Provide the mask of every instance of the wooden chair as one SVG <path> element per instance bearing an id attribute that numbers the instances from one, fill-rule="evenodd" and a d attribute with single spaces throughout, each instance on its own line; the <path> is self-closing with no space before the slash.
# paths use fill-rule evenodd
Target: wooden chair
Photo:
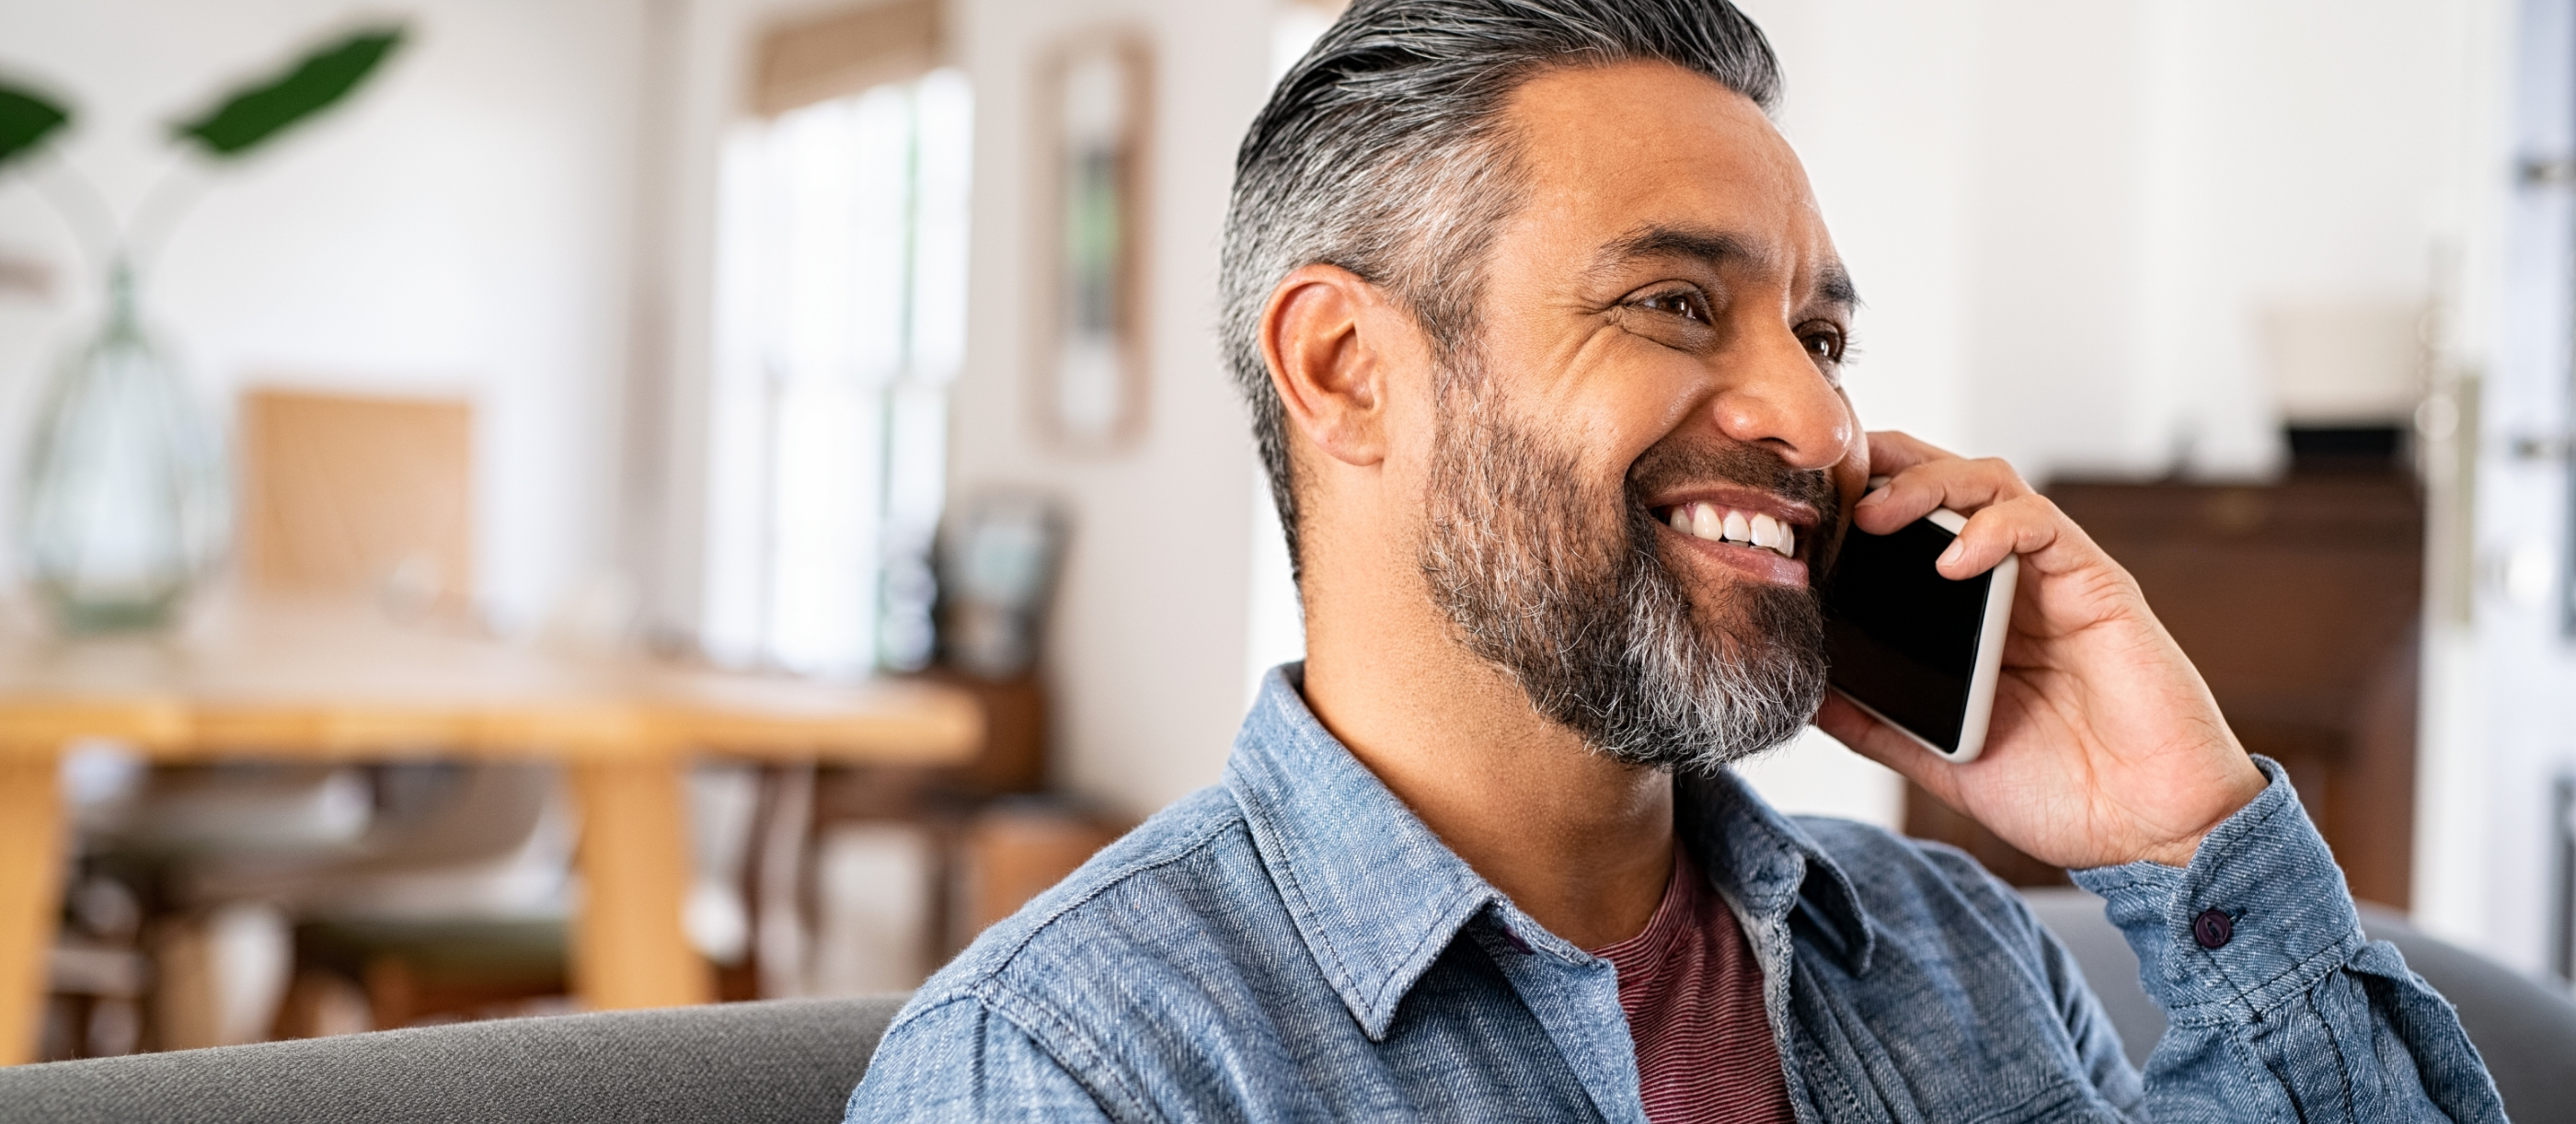
<path id="1" fill-rule="evenodd" d="M 244 393 L 241 412 L 242 576 L 255 591 L 307 596 L 373 598 L 397 616 L 465 616 L 473 601 L 473 410 L 461 399 L 366 397 L 265 387 Z M 369 920 L 359 917 L 298 926 L 299 968 L 354 976 L 365 983 L 379 1025 L 401 1026 L 421 1015 L 464 1015 L 477 1005 L 564 990 L 561 925 L 523 920 Z M 554 780 L 536 769 L 483 763 L 467 765 L 455 788 L 461 793 L 487 792 L 524 814 L 498 815 L 471 798 L 431 812 L 451 836 L 480 824 L 483 837 L 424 847 L 409 833 L 393 832 L 380 853 L 316 876 L 314 889 L 325 902 L 365 883 L 455 864 L 484 865 L 535 829 L 534 805 Z M 304 991 L 301 982 L 278 1021 L 290 1036 L 311 1033 L 294 1001 Z M 386 987 L 386 981 L 447 980 L 450 988 Z M 437 1001 L 441 991 L 457 993 L 454 1003 Z"/>
<path id="2" fill-rule="evenodd" d="M 379 1025 L 399 1025 L 421 1015 L 464 1014 L 472 1004 L 564 991 L 561 923 L 457 918 L 370 920 L 385 902 L 417 901 L 412 882 L 470 879 L 526 846 L 557 783 L 550 771 L 524 765 L 484 763 L 409 766 L 444 774 L 440 800 L 387 803 L 382 776 L 375 778 L 377 813 L 362 837 L 307 853 L 227 846 L 219 831 L 177 849 L 151 845 L 159 796 L 204 787 L 192 773 L 225 773 L 232 787 L 290 789 L 327 784 L 347 767 L 276 767 L 224 763 L 156 769 L 129 818 L 134 826 L 99 841 L 108 849 L 144 847 L 187 875 L 156 880 L 179 890 L 160 929 L 183 936 L 197 913 L 220 901 L 267 901 L 306 919 L 296 927 L 297 982 L 278 1021 L 288 1034 L 311 1032 L 298 1009 L 314 972 L 335 973 L 367 986 Z M 247 593 L 372 601 L 399 617 L 467 616 L 473 603 L 473 410 L 464 400 L 382 398 L 256 388 L 243 394 L 240 412 L 240 577 Z M 216 1044 L 213 1030 L 176 1014 L 192 1006 L 164 995 L 151 1039 L 162 1048 Z M 232 792 L 240 820 L 257 821 L 265 807 L 296 792 Z M 383 980 L 446 983 L 458 963 L 469 966 L 458 987 L 399 987 L 403 1001 L 387 1003 Z M 483 971 L 474 952 L 507 945 L 509 973 Z"/>
<path id="3" fill-rule="evenodd" d="M 462 613 L 473 595 L 472 407 L 463 400 L 374 398 L 274 389 L 246 391 L 241 405 L 242 573 L 249 585 L 264 592 L 385 597 L 405 607 Z"/>

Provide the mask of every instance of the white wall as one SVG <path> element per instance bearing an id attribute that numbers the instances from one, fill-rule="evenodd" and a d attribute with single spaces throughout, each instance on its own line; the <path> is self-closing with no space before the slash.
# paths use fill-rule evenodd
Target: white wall
<path id="1" fill-rule="evenodd" d="M 2428 300 L 2437 249 L 2463 241 L 2478 218 L 2470 198 L 2493 169 L 2462 165 L 2463 136 L 2476 127 L 2478 84 L 2493 77 L 2469 40 L 2490 0 L 2138 0 L 2078 5 L 2026 0 L 1920 5 L 1884 0 L 1743 0 L 1780 48 L 1789 86 L 1782 126 L 1799 149 L 1865 298 L 1851 389 L 1868 425 L 1913 429 L 1966 451 L 2008 456 L 2036 480 L 2061 472 L 2257 474 L 2278 464 L 2277 417 L 2255 330 L 2262 308 L 2283 301 Z"/>
<path id="2" fill-rule="evenodd" d="M 1217 251 L 1235 147 L 1265 94 L 1272 10 L 1267 3 L 1193 0 L 964 0 L 957 8 L 966 64 L 978 94 L 978 135 L 969 348 L 954 407 L 953 498 L 993 487 L 1033 488 L 1061 496 L 1076 524 L 1048 650 L 1061 781 L 1127 810 L 1144 813 L 1217 778 L 1242 715 L 1255 463 L 1245 418 L 1221 366 L 1214 336 Z M 1033 430 L 1028 377 L 1031 247 L 1031 71 L 1042 52 L 1070 32 L 1101 25 L 1130 25 L 1150 35 L 1156 62 L 1148 267 L 1151 383 L 1146 434 L 1134 449 L 1111 455 L 1072 455 L 1046 447 Z"/>
<path id="3" fill-rule="evenodd" d="M 616 427 L 629 295 L 625 278 L 641 20 L 631 0 L 410 0 L 413 41 L 350 103 L 221 175 L 165 252 L 145 294 L 147 312 L 182 354 L 207 401 L 228 414 L 236 388 L 276 382 L 366 392 L 467 394 L 478 405 L 477 581 L 484 599 L 504 623 L 525 621 L 609 557 Z M 102 0 L 68 5 L 20 0 L 0 5 L 0 67 L 72 95 L 80 114 L 62 152 L 121 207 L 131 207 L 170 165 L 162 129 L 236 79 L 281 65 L 320 34 L 387 9 L 332 0 Z M 22 170 L 0 179 L 0 252 L 51 264 L 58 280 L 51 300 L 0 293 L 0 460 L 11 495 L 34 396 L 59 350 L 96 321 L 100 283 L 59 223 L 38 203 Z"/>

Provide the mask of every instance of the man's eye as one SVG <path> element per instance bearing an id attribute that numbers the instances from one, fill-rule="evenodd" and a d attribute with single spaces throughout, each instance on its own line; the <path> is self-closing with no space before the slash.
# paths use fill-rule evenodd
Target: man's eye
<path id="1" fill-rule="evenodd" d="M 1814 330 L 1804 335 L 1804 343 L 1811 356 L 1821 361 L 1840 362 L 1844 348 L 1841 332 L 1830 330 Z"/>
<path id="2" fill-rule="evenodd" d="M 1643 303 L 1646 307 L 1706 324 L 1710 319 L 1705 306 L 1697 293 L 1686 291 L 1676 291 L 1648 298 Z"/>

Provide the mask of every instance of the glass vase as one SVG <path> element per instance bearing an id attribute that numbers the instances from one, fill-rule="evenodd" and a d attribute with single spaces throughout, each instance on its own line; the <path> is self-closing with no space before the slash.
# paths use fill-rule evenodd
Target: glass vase
<path id="1" fill-rule="evenodd" d="M 120 264 L 111 274 L 107 316 L 96 336 L 67 354 L 56 371 L 31 436 L 19 512 L 19 541 L 24 573 L 66 633 L 156 629 L 168 623 L 223 549 L 230 529 L 230 488 L 219 435 L 171 359 L 142 326 L 131 272 Z"/>

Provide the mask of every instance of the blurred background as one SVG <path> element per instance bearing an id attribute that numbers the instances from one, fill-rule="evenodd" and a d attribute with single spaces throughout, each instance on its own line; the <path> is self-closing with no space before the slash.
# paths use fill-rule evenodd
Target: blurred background
<path id="1" fill-rule="evenodd" d="M 1128 824 L 1217 777 L 1258 674 L 1302 647 L 1283 547 L 1214 337 L 1216 256 L 1234 149 L 1269 88 L 1336 11 L 1300 0 L 406 0 L 0 0 L 0 81 L 43 93 L 71 117 L 0 174 L 0 510 L 19 593 L 0 660 L 0 719 L 33 705 L 52 669 L 118 645 L 221 654 L 260 589 L 323 590 L 385 629 L 441 629 L 490 659 L 585 661 L 856 692 L 899 681 L 975 706 L 983 732 L 961 759 L 907 765 L 699 739 L 663 832 L 688 865 L 679 925 L 711 981 L 685 998 L 844 994 L 905 987 Z M 2569 0 L 1743 1 L 1784 57 L 1789 135 L 1866 298 L 1848 387 L 1866 423 L 2015 462 L 2136 572 L 2251 748 L 2284 760 L 2363 897 L 2538 979 L 2576 975 L 2576 596 L 2571 590 L 2570 325 L 2576 318 L 2576 14 Z M 59 820 L 24 832 L 44 991 L 24 1057 L 72 1057 L 602 1005 L 569 919 L 601 897 L 601 816 L 546 753 L 467 754 L 424 734 L 392 754 L 190 749 L 91 736 L 47 749 Z M 48 544 L 106 518 L 44 466 L 120 441 L 60 405 L 106 379 L 120 322 L 214 452 L 166 439 L 158 463 L 223 513 L 165 612 L 98 616 Z M 1744 770 L 1779 803 L 1958 842 L 2021 884 L 2062 881 L 1815 733 Z M 171 127 L 232 89 L 389 28 L 397 39 L 341 99 L 250 153 L 172 144 Z"/>

